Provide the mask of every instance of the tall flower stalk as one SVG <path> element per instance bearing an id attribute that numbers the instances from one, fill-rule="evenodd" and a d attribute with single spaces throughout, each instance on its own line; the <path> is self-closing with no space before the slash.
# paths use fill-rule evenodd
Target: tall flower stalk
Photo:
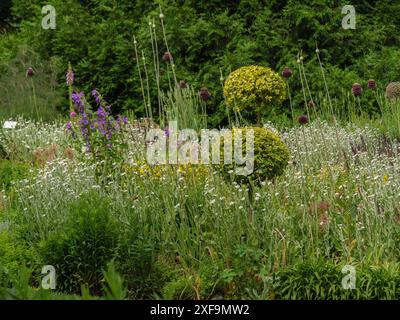
<path id="1" fill-rule="evenodd" d="M 66 74 L 66 82 L 68 87 L 69 95 L 69 104 L 70 108 L 69 109 L 70 113 L 74 111 L 73 103 L 72 98 L 73 88 L 72 88 L 74 81 L 74 72 L 73 72 L 71 63 L 69 61 L 68 66 L 68 70 Z"/>
<path id="2" fill-rule="evenodd" d="M 161 4 L 160 6 L 160 15 L 159 15 L 161 23 L 165 45 L 168 53 L 169 52 L 170 52 L 166 35 L 164 23 L 164 19 L 165 17 L 162 11 Z M 176 75 L 175 71 L 175 67 L 174 60 L 172 55 L 170 55 L 170 59 L 169 63 L 171 64 L 172 72 L 174 80 L 175 86 L 179 85 L 178 84 Z"/>
<path id="3" fill-rule="evenodd" d="M 143 81 L 141 72 L 139 54 L 138 56 L 137 41 L 135 37 L 134 38 L 134 44 L 135 56 L 137 64 L 138 73 L 140 82 L 142 95 L 144 106 L 145 111 L 146 113 L 146 117 L 149 117 L 149 114 L 147 108 L 146 96 L 145 93 Z"/>

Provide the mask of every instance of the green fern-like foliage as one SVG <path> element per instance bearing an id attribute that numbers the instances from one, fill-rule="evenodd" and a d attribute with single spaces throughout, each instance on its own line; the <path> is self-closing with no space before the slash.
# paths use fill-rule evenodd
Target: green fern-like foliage
<path id="1" fill-rule="evenodd" d="M 252 173 L 247 176 L 236 176 L 241 180 L 250 178 L 253 181 L 259 181 L 271 180 L 283 174 L 286 167 L 287 167 L 290 157 L 290 151 L 286 145 L 280 137 L 269 129 L 257 127 L 243 127 L 245 128 L 240 128 L 242 141 L 242 150 L 244 157 L 246 152 L 246 140 L 248 130 L 253 130 L 254 136 L 254 168 Z M 226 173 L 234 171 L 235 160 L 232 165 L 224 165 L 222 170 Z M 238 134 L 238 129 L 232 129 L 233 142 Z M 221 160 L 225 158 L 222 157 L 224 153 L 224 144 L 222 140 L 221 146 Z M 232 159 L 234 159 L 234 154 L 232 154 Z"/>
<path id="2" fill-rule="evenodd" d="M 224 94 L 228 105 L 235 108 L 239 111 L 254 111 L 259 115 L 263 115 L 269 111 L 274 107 L 280 107 L 286 97 L 286 85 L 281 76 L 269 68 L 260 66 L 244 66 L 232 72 L 228 77 L 224 85 Z"/>

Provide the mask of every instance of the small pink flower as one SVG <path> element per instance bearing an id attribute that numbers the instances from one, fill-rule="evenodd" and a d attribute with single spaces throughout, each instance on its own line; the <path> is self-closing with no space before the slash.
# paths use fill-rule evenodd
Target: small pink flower
<path id="1" fill-rule="evenodd" d="M 77 112 L 73 111 L 70 113 L 70 118 L 75 118 L 77 114 L 75 113 Z"/>

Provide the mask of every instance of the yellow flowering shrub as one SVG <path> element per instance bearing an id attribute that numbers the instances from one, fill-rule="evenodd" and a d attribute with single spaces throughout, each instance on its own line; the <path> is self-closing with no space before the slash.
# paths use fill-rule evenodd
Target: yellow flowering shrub
<path id="1" fill-rule="evenodd" d="M 242 131 L 242 152 L 244 156 L 246 152 L 246 138 L 247 130 L 253 130 L 254 136 L 254 170 L 248 177 L 242 176 L 236 176 L 236 179 L 240 181 L 249 178 L 254 181 L 261 182 L 267 180 L 271 180 L 283 174 L 290 160 L 290 151 L 282 139 L 276 134 L 267 128 L 253 127 L 240 128 Z M 233 173 L 234 169 L 234 164 L 229 164 L 221 166 L 225 173 Z M 224 159 L 224 141 L 221 139 L 221 159 Z M 235 136 L 235 130 L 234 128 L 232 135 Z M 234 158 L 233 153 L 231 158 Z"/>
<path id="2" fill-rule="evenodd" d="M 286 98 L 286 85 L 281 76 L 269 68 L 260 66 L 244 66 L 232 72 L 225 81 L 224 88 L 224 94 L 228 105 L 235 108 L 239 111 L 247 110 L 251 111 L 255 111 L 259 114 L 263 114 L 274 107 L 279 107 Z"/>

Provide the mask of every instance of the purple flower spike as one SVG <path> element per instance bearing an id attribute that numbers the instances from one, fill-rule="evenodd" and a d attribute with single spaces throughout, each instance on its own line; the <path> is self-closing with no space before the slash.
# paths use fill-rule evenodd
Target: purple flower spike
<path id="1" fill-rule="evenodd" d="M 99 107 L 97 111 L 97 116 L 100 118 L 106 118 L 107 115 L 103 107 Z"/>
<path id="2" fill-rule="evenodd" d="M 79 93 L 73 92 L 71 97 L 74 104 L 78 109 L 79 113 L 84 113 L 84 101 L 83 103 L 84 94 L 83 92 Z"/>
<path id="3" fill-rule="evenodd" d="M 93 91 L 92 89 L 92 95 L 95 99 L 96 102 L 99 106 L 101 103 L 101 97 L 98 91 L 96 90 L 98 89 L 94 89 Z"/>

